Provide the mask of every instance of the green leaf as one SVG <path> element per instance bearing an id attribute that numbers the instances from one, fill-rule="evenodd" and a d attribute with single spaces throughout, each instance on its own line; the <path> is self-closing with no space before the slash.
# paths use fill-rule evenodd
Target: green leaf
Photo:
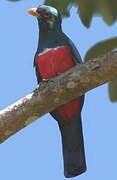
<path id="1" fill-rule="evenodd" d="M 117 19 L 117 0 L 99 0 L 98 3 L 98 5 L 97 12 L 102 15 L 102 16 L 104 20 L 108 25 L 112 25 Z"/>
<path id="2" fill-rule="evenodd" d="M 78 3 L 74 4 L 76 5 L 78 10 L 77 11 L 83 24 L 88 28 L 89 27 L 93 16 L 94 11 L 94 7 L 95 8 L 93 4 L 93 0 L 84 0 L 80 1 L 76 0 L 74 1 Z"/>
<path id="3" fill-rule="evenodd" d="M 113 50 L 117 48 L 117 38 L 111 38 L 113 39 L 106 40 L 98 43 L 89 49 L 87 53 L 86 52 L 85 61 L 91 60 L 93 58 L 99 57 L 104 55 Z M 112 102 L 116 102 L 117 100 L 117 80 L 112 81 L 111 84 L 110 82 L 108 86 L 109 92 L 109 97 Z"/>
<path id="4" fill-rule="evenodd" d="M 110 100 L 113 102 L 117 102 L 117 79 L 115 80 L 111 82 L 110 82 L 108 87 Z"/>
<path id="5" fill-rule="evenodd" d="M 116 48 L 117 48 L 117 38 L 116 37 L 106 40 L 100 42 L 96 44 L 88 50 L 85 56 L 85 61 L 89 60 L 93 58 L 99 57 L 104 55 Z"/>

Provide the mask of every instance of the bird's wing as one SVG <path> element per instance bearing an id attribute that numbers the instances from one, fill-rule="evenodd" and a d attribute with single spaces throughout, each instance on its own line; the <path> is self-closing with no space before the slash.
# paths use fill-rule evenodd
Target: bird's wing
<path id="1" fill-rule="evenodd" d="M 34 64 L 32 65 L 36 68 L 35 69 L 37 80 L 38 85 L 42 80 L 42 78 L 41 78 L 39 73 L 37 69 L 36 62 L 37 54 L 36 52 L 34 59 Z"/>
<path id="2" fill-rule="evenodd" d="M 82 61 L 81 57 L 77 49 L 71 39 L 68 38 L 68 47 L 71 53 L 76 64 L 83 62 Z"/>

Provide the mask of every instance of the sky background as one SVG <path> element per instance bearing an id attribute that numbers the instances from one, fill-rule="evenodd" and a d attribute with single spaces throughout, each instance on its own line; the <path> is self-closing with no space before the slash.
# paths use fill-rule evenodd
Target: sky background
<path id="1" fill-rule="evenodd" d="M 37 87 L 37 83 L 35 73 L 33 67 L 33 58 L 36 51 L 38 38 L 38 29 L 37 22 L 35 18 L 27 14 L 27 9 L 38 6 L 38 5 L 43 3 L 43 1 L 30 0 L 30 1 L 25 0 L 15 3 L 8 2 L 7 0 L 0 0 L 0 80 L 1 84 L 0 89 L 0 109 L 2 109 L 26 95 Z M 60 132 L 59 132 L 57 123 L 52 118 L 49 113 L 27 127 L 23 129 L 0 145 L 0 179 L 3 180 L 45 180 L 49 179 L 54 180 L 61 180 L 66 179 L 63 174 L 63 167 L 62 152 Z M 108 97 L 108 89 L 107 85 L 104 85 L 92 90 L 86 94 L 85 103 L 82 113 L 85 147 L 88 172 L 74 178 L 70 178 L 68 179 L 81 180 L 94 180 L 104 179 L 108 180 L 117 178 L 117 143 L 116 139 L 117 135 L 117 103 L 111 103 Z M 83 26 L 79 18 L 76 14 L 76 8 L 71 8 L 71 17 L 63 20 L 63 30 L 73 41 L 79 50 L 82 57 L 83 58 L 88 49 L 97 42 L 112 37 L 116 36 L 117 30 L 117 23 L 110 27 L 106 25 L 100 17 L 94 17 L 91 26 L 88 30 Z"/>

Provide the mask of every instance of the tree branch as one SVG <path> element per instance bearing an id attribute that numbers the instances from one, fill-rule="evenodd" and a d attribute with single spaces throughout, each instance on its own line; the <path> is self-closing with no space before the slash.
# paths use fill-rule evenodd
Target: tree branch
<path id="1" fill-rule="evenodd" d="M 0 111 L 0 141 L 1 143 L 6 139 L 15 133 L 40 117 L 45 114 L 53 110 L 59 106 L 65 103 L 82 95 L 86 92 L 98 86 L 117 78 L 117 51 L 108 54 L 102 57 L 94 59 L 82 64 L 76 65 L 75 67 L 64 73 L 63 73 L 56 77 L 48 80 L 41 83 L 39 89 L 34 90 L 34 91 L 25 97 L 21 99 L 15 103 Z"/>

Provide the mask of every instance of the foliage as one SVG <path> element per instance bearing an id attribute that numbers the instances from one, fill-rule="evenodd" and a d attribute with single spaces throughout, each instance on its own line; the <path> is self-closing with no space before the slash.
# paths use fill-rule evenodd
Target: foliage
<path id="1" fill-rule="evenodd" d="M 85 56 L 85 61 L 92 60 L 90 59 L 95 58 L 101 56 L 102 56 L 117 48 L 117 39 L 116 37 L 114 38 L 103 41 L 100 42 L 95 45 L 88 50 Z M 117 101 L 117 80 L 113 80 L 115 81 L 110 82 L 108 86 L 109 92 L 110 100 L 113 102 Z"/>
<path id="2" fill-rule="evenodd" d="M 70 6 L 75 5 L 77 7 L 78 11 L 77 11 L 83 24 L 87 27 L 89 27 L 93 16 L 97 14 L 103 17 L 104 21 L 109 25 L 113 24 L 116 21 L 117 17 L 117 11 L 116 9 L 117 5 L 117 1 L 115 0 L 45 0 L 45 4 L 51 5 L 57 8 L 61 11 L 63 15 L 68 16 L 69 16 L 69 12 Z"/>
<path id="3" fill-rule="evenodd" d="M 106 40 L 100 42 L 96 44 L 88 50 L 85 56 L 85 61 L 90 60 L 90 59 L 105 55 L 106 54 L 111 51 L 117 48 L 117 38 L 116 37 Z"/>

